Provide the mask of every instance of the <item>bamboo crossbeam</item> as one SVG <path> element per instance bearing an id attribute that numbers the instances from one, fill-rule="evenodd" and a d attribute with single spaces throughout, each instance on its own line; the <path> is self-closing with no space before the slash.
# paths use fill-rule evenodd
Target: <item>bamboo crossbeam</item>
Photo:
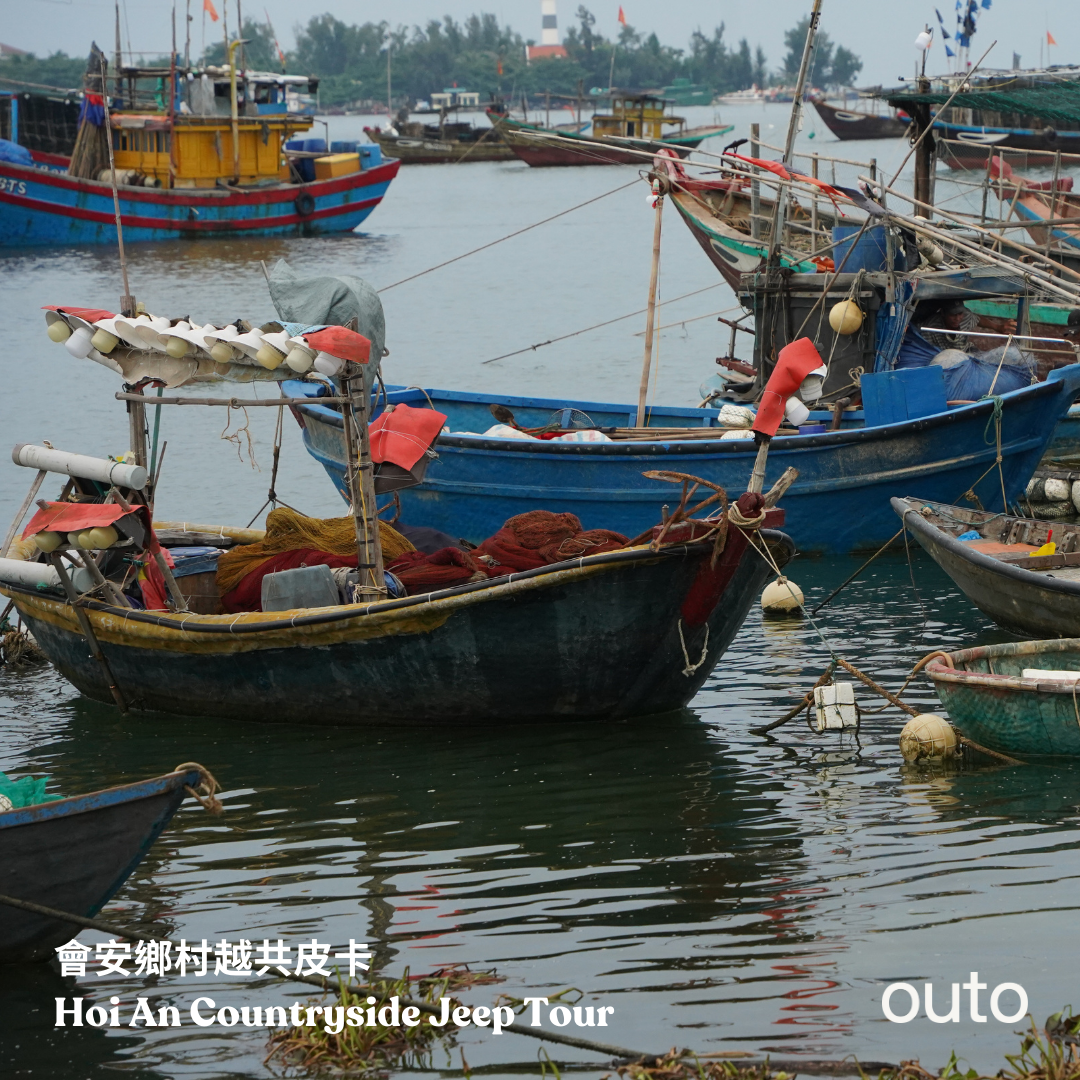
<path id="1" fill-rule="evenodd" d="M 848 159 L 821 154 L 802 151 L 794 151 L 792 156 L 833 162 L 869 168 L 871 167 L 871 162 Z M 783 152 L 783 148 L 760 140 L 760 146 L 774 151 Z"/>
<path id="2" fill-rule="evenodd" d="M 1054 281 L 1053 276 L 1030 264 L 1021 263 L 1016 259 L 969 244 L 947 230 L 932 225 L 924 219 L 917 220 L 893 213 L 893 216 L 915 230 L 922 231 L 979 255 L 991 263 L 1004 264 L 1023 273 L 1032 275 L 1040 279 L 1041 283 L 1049 283 L 1059 292 L 1075 302 L 1080 299 L 1075 290 L 1071 294 Z M 995 236 L 988 229 L 960 220 L 953 214 L 931 206 L 899 191 L 880 181 L 874 181 L 867 177 L 859 176 L 860 180 L 870 183 L 910 204 L 934 211 L 942 218 L 952 221 L 980 234 L 985 235 L 995 242 L 999 241 L 1022 252 L 1038 262 L 1048 265 L 1054 270 L 1080 281 L 1080 273 L 1050 259 L 1032 247 L 1004 237 Z"/>
<path id="3" fill-rule="evenodd" d="M 185 397 L 160 397 L 129 393 L 117 392 L 114 397 L 118 400 L 140 402 L 144 404 L 152 404 L 227 406 L 231 408 L 266 407 L 274 407 L 310 404 L 341 404 L 348 400 L 338 396 L 329 396 L 314 398 L 245 399 L 231 398 Z"/>

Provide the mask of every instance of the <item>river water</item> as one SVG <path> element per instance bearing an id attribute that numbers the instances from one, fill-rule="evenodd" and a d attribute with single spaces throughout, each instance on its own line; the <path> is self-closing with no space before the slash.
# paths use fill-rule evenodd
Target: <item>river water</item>
<path id="1" fill-rule="evenodd" d="M 865 715 L 859 742 L 814 734 L 799 720 L 765 738 L 750 731 L 791 707 L 827 664 L 829 643 L 894 689 L 925 651 L 1003 639 L 927 560 L 883 556 L 812 625 L 762 620 L 756 609 L 692 706 L 679 715 L 611 725 L 518 726 L 512 700 L 499 727 L 414 730 L 305 727 L 128 715 L 85 699 L 50 670 L 0 674 L 0 770 L 50 775 L 52 789 L 72 794 L 162 773 L 181 761 L 200 760 L 225 788 L 223 818 L 187 804 L 106 912 L 111 920 L 191 940 L 371 941 L 380 972 L 418 974 L 452 962 L 497 970 L 505 983 L 464 993 L 471 1004 L 578 988 L 587 1004 L 615 1007 L 608 1026 L 582 1034 L 648 1052 L 671 1047 L 885 1061 L 916 1057 L 937 1069 L 953 1050 L 986 1073 L 999 1069 L 1021 1023 L 970 1020 L 966 993 L 959 1023 L 886 1021 L 881 996 L 889 982 L 934 983 L 936 1009 L 946 1012 L 951 982 L 1020 983 L 1039 1019 L 1077 998 L 1069 954 L 1080 854 L 1076 765 L 926 769 L 904 766 L 897 750 L 898 712 Z M 639 183 L 504 244 L 386 292 L 390 382 L 628 402 L 637 389 L 643 315 L 490 365 L 482 361 L 641 309 L 647 290 L 652 219 Z M 359 273 L 380 288 L 632 180 L 632 169 L 531 170 L 515 163 L 404 169 L 360 236 L 130 246 L 131 289 L 152 311 L 217 319 L 272 317 L 259 262 L 286 258 L 301 271 Z M 7 970 L 0 982 L 0 1056 L 6 1077 L 268 1077 L 266 1032 L 247 1028 L 53 1029 L 55 997 L 120 998 L 127 1011 L 138 993 L 187 1009 L 198 995 L 226 1004 L 288 1004 L 307 995 L 280 983 L 216 977 L 62 977 L 50 966 Z M 44 336 L 41 304 L 114 305 L 121 288 L 113 250 L 13 252 L 4 257 L 4 436 L 99 455 L 126 447 L 126 421 L 105 368 L 72 360 Z M 166 410 L 159 516 L 245 525 L 266 498 L 273 410 L 251 410 L 252 446 L 225 439 L 223 409 Z M 723 285 L 663 309 L 662 325 L 691 318 L 662 332 L 655 402 L 689 404 L 727 342 L 712 316 L 736 303 Z M 287 418 L 279 495 L 310 514 L 340 514 L 342 505 Z M 713 286 L 717 276 L 679 221 L 666 219 L 661 299 Z M 470 1066 L 499 1075 L 539 1069 L 532 1041 L 465 1030 L 459 1041 Z M 797 560 L 791 574 L 815 601 L 858 565 L 851 559 Z M 811 119 L 799 143 L 899 166 L 902 143 L 838 145 Z M 759 118 L 766 139 L 782 140 L 786 108 L 727 109 L 739 137 Z M 30 475 L 0 464 L 0 505 L 15 510 Z M 595 1054 L 551 1049 L 553 1057 L 602 1076 Z M 906 697 L 930 710 L 937 699 L 920 678 Z M 458 1051 L 436 1051 L 431 1068 L 461 1069 Z M 355 118 L 332 119 L 332 137 L 357 137 Z M 710 120 L 711 110 L 687 110 L 692 123 Z"/>

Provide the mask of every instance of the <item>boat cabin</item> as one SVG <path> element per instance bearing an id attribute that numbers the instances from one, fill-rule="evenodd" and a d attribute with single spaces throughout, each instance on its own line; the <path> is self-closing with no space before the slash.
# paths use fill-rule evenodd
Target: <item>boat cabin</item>
<path id="1" fill-rule="evenodd" d="M 594 137 L 608 136 L 660 140 L 666 133 L 664 129 L 673 127 L 681 131 L 686 123 L 684 118 L 672 115 L 666 111 L 667 104 L 663 98 L 646 94 L 620 94 L 612 97 L 610 113 L 595 113 L 592 121 Z"/>

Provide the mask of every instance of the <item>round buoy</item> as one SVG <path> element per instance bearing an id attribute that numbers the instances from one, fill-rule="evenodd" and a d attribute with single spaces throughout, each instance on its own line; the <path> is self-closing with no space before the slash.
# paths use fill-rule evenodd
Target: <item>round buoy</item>
<path id="1" fill-rule="evenodd" d="M 829 314 L 829 323 L 834 332 L 841 335 L 851 335 L 858 331 L 862 325 L 864 316 L 862 311 L 854 301 L 844 300 L 834 305 Z"/>
<path id="2" fill-rule="evenodd" d="M 43 531 L 34 535 L 33 539 L 35 544 L 39 550 L 48 553 L 56 550 L 64 540 L 63 536 L 57 532 L 49 531 Z"/>
<path id="3" fill-rule="evenodd" d="M 763 612 L 767 614 L 788 615 L 801 609 L 804 599 L 802 591 L 797 585 L 782 576 L 766 586 L 761 596 L 761 604 Z"/>
<path id="4" fill-rule="evenodd" d="M 48 325 L 47 332 L 48 337 L 54 342 L 59 343 L 63 343 L 71 336 L 72 332 L 70 328 L 62 319 L 57 319 Z"/>
<path id="5" fill-rule="evenodd" d="M 918 715 L 907 722 L 900 735 L 899 745 L 902 755 L 906 761 L 915 761 L 923 759 L 952 757 L 955 753 L 957 745 L 956 733 L 952 726 L 942 716 L 927 713 Z"/>
<path id="6" fill-rule="evenodd" d="M 110 547 L 118 541 L 119 535 L 116 529 L 111 526 L 91 528 L 86 536 L 89 542 L 88 548 L 94 550 L 104 549 Z"/>

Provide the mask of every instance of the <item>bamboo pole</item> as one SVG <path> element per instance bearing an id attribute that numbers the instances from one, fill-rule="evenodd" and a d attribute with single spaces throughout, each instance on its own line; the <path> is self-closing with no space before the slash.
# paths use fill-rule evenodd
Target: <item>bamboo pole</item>
<path id="1" fill-rule="evenodd" d="M 751 182 L 751 220 L 750 225 L 751 237 L 756 240 L 760 238 L 761 227 L 760 220 L 761 206 L 760 197 L 761 185 L 755 168 Z M 761 145 L 760 140 L 760 123 L 752 123 L 750 127 L 750 148 L 752 157 L 759 158 Z"/>
<path id="2" fill-rule="evenodd" d="M 782 160 L 782 165 L 787 166 L 791 161 L 803 105 L 803 98 L 810 62 L 813 52 L 821 12 L 822 0 L 814 0 L 795 89 L 795 95 L 789 119 L 789 125 Z M 770 241 L 770 259 L 778 258 L 781 247 L 784 221 L 788 202 L 790 198 L 790 189 L 780 193 L 776 201 L 775 213 Z"/>
<path id="3" fill-rule="evenodd" d="M 121 712 L 125 714 L 128 710 L 126 702 L 102 650 L 86 613 L 79 604 L 79 598 L 61 558 L 55 553 L 50 556 L 50 560 L 56 570 L 62 586 L 75 615 L 93 657 L 102 667 L 110 693 Z"/>
<path id="4" fill-rule="evenodd" d="M 643 364 L 639 390 L 636 423 L 638 427 L 645 427 L 645 413 L 652 362 L 656 303 L 661 240 L 662 215 L 664 196 L 660 193 L 656 198 L 654 217 L 654 228 L 650 282 L 648 298 Z"/>
<path id="5" fill-rule="evenodd" d="M 368 425 L 370 398 L 362 375 L 353 375 L 348 364 L 338 379 L 339 393 L 350 402 L 342 407 L 343 428 L 346 456 L 345 472 L 357 540 L 361 580 L 360 589 L 363 594 L 379 598 L 387 596 L 380 538 Z M 356 393 L 353 382 L 360 380 L 360 392 Z"/>
<path id="6" fill-rule="evenodd" d="M 1056 217 L 1057 207 L 1057 190 L 1060 176 L 1061 158 L 1061 153 L 1059 149 L 1055 154 L 1051 193 L 1050 216 L 1051 221 Z M 1048 257 L 1054 239 L 1052 228 L 1048 226 L 1044 254 Z"/>
<path id="7" fill-rule="evenodd" d="M 123 401 L 147 403 L 152 404 L 156 407 L 162 405 L 192 405 L 225 406 L 232 408 L 267 407 L 275 407 L 311 404 L 343 404 L 351 399 L 338 396 L 330 396 L 315 398 L 245 399 L 229 398 L 190 397 L 148 397 L 142 394 L 116 392 L 115 399 Z"/>
<path id="8" fill-rule="evenodd" d="M 47 470 L 39 470 L 32 484 L 29 491 L 12 522 L 0 551 L 0 557 L 6 557 L 14 539 L 30 506 L 33 502 L 47 474 Z"/>

